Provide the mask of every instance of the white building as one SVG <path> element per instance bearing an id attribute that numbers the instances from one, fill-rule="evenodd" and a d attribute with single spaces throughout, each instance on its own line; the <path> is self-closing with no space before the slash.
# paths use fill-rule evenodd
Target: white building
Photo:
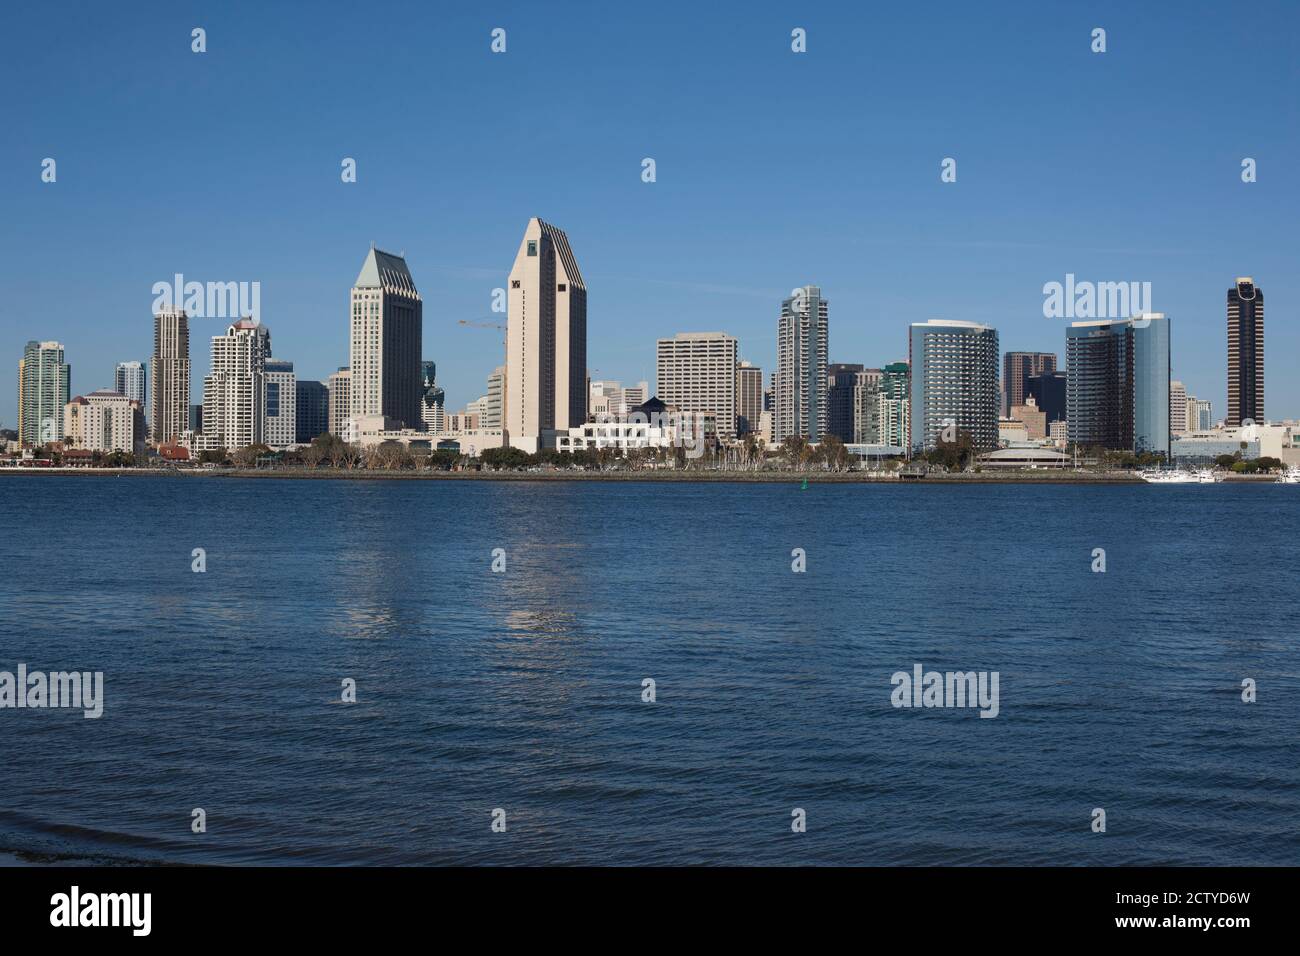
<path id="1" fill-rule="evenodd" d="M 783 301 L 778 324 L 777 369 L 773 377 L 775 442 L 780 443 L 790 436 L 802 436 L 815 444 L 820 441 L 828 426 L 827 368 L 829 351 L 829 304 L 822 296 L 820 287 L 808 285 L 798 289 L 794 295 Z"/>
<path id="2" fill-rule="evenodd" d="M 395 418 L 414 429 L 421 423 L 422 371 L 422 301 L 403 257 L 383 252 L 371 247 L 351 292 L 349 417 L 380 414 Z"/>
<path id="3" fill-rule="evenodd" d="M 224 335 L 214 336 L 211 343 L 212 354 L 211 373 L 204 378 L 203 432 L 194 439 L 199 450 L 225 449 L 232 452 L 252 445 L 265 443 L 266 409 L 266 363 L 272 351 L 269 328 L 245 317 L 230 325 Z"/>
<path id="4" fill-rule="evenodd" d="M 327 384 L 329 394 L 328 405 L 328 433 L 342 438 L 347 420 L 350 416 L 350 391 L 351 379 L 350 368 L 342 367 L 330 375 Z"/>
<path id="5" fill-rule="evenodd" d="M 88 395 L 75 397 L 65 405 L 63 417 L 65 447 L 107 453 L 117 452 L 144 454 L 146 441 L 144 413 L 141 402 L 111 390 L 99 390 Z"/>
<path id="6" fill-rule="evenodd" d="M 673 338 L 657 339 L 657 369 L 656 396 L 668 406 L 687 412 L 709 412 L 716 416 L 720 438 L 733 441 L 737 433 L 737 384 L 738 342 L 735 337 L 721 332 L 701 332 L 697 333 L 679 333 Z"/>
<path id="7" fill-rule="evenodd" d="M 160 444 L 177 440 L 181 433 L 190 429 L 191 379 L 188 316 L 183 310 L 167 310 L 154 315 L 154 349 L 150 364 L 150 377 L 152 384 L 152 398 L 149 417 L 152 442 Z"/>
<path id="8" fill-rule="evenodd" d="M 293 362 L 268 358 L 265 365 L 266 415 L 264 442 L 272 449 L 286 449 L 296 446 L 297 418 L 297 385 Z"/>
<path id="9" fill-rule="evenodd" d="M 147 399 L 147 376 L 145 363 L 138 361 L 119 362 L 115 369 L 115 391 L 130 399 L 140 403 L 142 408 L 146 407 Z"/>

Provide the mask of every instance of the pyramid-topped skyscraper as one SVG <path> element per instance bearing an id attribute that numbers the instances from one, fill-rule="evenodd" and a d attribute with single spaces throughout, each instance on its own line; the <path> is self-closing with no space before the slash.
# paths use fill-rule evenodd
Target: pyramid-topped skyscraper
<path id="1" fill-rule="evenodd" d="M 419 428 L 421 420 L 422 301 L 403 257 L 371 247 L 351 292 L 350 333 L 350 418 L 366 415 L 382 415 L 400 421 L 404 427 Z"/>

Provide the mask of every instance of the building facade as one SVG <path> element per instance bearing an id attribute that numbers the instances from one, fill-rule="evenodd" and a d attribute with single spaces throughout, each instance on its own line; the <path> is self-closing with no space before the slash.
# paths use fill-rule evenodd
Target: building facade
<path id="1" fill-rule="evenodd" d="M 407 427 L 416 428 L 421 422 L 422 302 L 404 258 L 371 247 L 351 292 L 349 357 L 351 376 L 350 385 L 349 416 L 380 415 L 400 421 Z"/>
<path id="2" fill-rule="evenodd" d="M 914 323 L 910 329 L 909 363 L 911 372 L 909 435 L 908 446 L 914 451 L 926 451 L 935 448 L 947 430 L 952 434 L 966 433 L 977 451 L 997 448 L 1000 393 L 998 379 L 998 333 L 992 327 L 971 322 L 931 320 L 924 323 Z"/>
<path id="3" fill-rule="evenodd" d="M 1067 330 L 1067 411 L 1069 440 L 1078 446 L 1170 455 L 1170 322 L 1163 313 L 1146 313 L 1134 319 L 1075 322 Z"/>
<path id="4" fill-rule="evenodd" d="M 509 443 L 531 453 L 552 442 L 557 434 L 585 423 L 587 415 L 587 291 L 565 232 L 534 217 L 529 221 L 509 275 L 505 415 Z"/>
<path id="5" fill-rule="evenodd" d="M 66 447 L 104 453 L 122 452 L 136 455 L 144 453 L 146 445 L 145 421 L 141 402 L 114 391 L 99 390 L 88 395 L 74 397 L 64 408 L 64 441 Z"/>
<path id="6" fill-rule="evenodd" d="M 329 391 L 328 420 L 328 430 L 330 434 L 339 437 L 343 435 L 347 419 L 350 417 L 350 395 L 351 375 L 349 367 L 341 367 L 329 376 L 327 387 Z"/>
<path id="7" fill-rule="evenodd" d="M 736 391 L 738 359 L 738 339 L 721 331 L 720 332 L 679 333 L 674 337 L 657 339 L 656 358 L 656 396 L 668 406 L 686 412 L 709 412 L 715 414 L 720 437 L 724 440 L 733 440 L 737 433 L 737 414 Z"/>
<path id="8" fill-rule="evenodd" d="M 1188 396 L 1184 384 L 1179 381 L 1170 381 L 1170 429 L 1171 435 L 1178 435 L 1189 430 L 1187 415 L 1188 407 Z"/>
<path id="9" fill-rule="evenodd" d="M 296 408 L 295 440 L 297 444 L 303 445 L 312 442 L 316 437 L 329 431 L 329 388 L 324 382 L 302 380 L 297 382 L 295 391 Z"/>
<path id="10" fill-rule="evenodd" d="M 814 443 L 819 442 L 828 429 L 829 419 L 826 395 L 829 346 L 829 302 L 823 298 L 820 287 L 808 285 L 795 291 L 794 295 L 783 301 L 778 322 L 777 349 L 777 368 L 773 378 L 774 439 L 777 444 L 792 436 L 801 436 Z"/>
<path id="11" fill-rule="evenodd" d="M 1054 353 L 1030 352 L 1007 352 L 1003 360 L 1002 401 L 1002 416 L 1009 416 L 1011 407 L 1025 404 L 1025 400 L 1030 394 L 1030 379 L 1048 373 L 1055 372 L 1057 357 Z"/>
<path id="12" fill-rule="evenodd" d="M 1228 392 L 1225 425 L 1232 429 L 1247 421 L 1265 422 L 1264 397 L 1264 303 L 1262 291 L 1250 277 L 1240 277 L 1227 294 L 1227 324 Z"/>
<path id="13" fill-rule="evenodd" d="M 1063 371 L 1056 370 L 1029 377 L 1028 392 L 1034 399 L 1037 406 L 1044 414 L 1049 425 L 1055 422 L 1063 422 L 1067 420 L 1067 374 Z"/>
<path id="14" fill-rule="evenodd" d="M 63 345 L 56 341 L 32 341 L 27 342 L 19 366 L 18 427 L 18 440 L 23 446 L 33 447 L 64 439 L 64 409 L 70 399 L 70 365 L 66 363 Z"/>
<path id="15" fill-rule="evenodd" d="M 119 362 L 115 367 L 114 386 L 115 391 L 124 395 L 129 399 L 140 403 L 142 408 L 147 407 L 147 368 L 143 362 L 135 361 Z"/>
<path id="16" fill-rule="evenodd" d="M 189 427 L 190 391 L 190 346 L 187 314 L 182 310 L 158 312 L 154 317 L 154 346 L 149 376 L 152 381 L 152 399 L 149 416 L 150 438 L 156 444 L 175 443 Z"/>
<path id="17" fill-rule="evenodd" d="M 240 319 L 228 327 L 225 334 L 211 337 L 211 372 L 204 378 L 203 430 L 201 438 L 196 438 L 200 450 L 225 449 L 232 452 L 253 445 L 266 443 L 266 364 L 272 351 L 269 328 L 250 319 Z"/>
<path id="18" fill-rule="evenodd" d="M 858 374 L 864 371 L 865 365 L 850 363 L 832 363 L 827 365 L 827 434 L 837 437 L 846 445 L 855 441 L 855 389 L 858 383 Z"/>
<path id="19" fill-rule="evenodd" d="M 297 443 L 297 383 L 292 361 L 268 358 L 265 363 L 265 428 L 263 440 L 270 448 L 280 450 L 292 447 Z"/>
<path id="20" fill-rule="evenodd" d="M 761 368 L 743 360 L 738 363 L 736 373 L 737 433 L 740 435 L 758 433 L 763 402 L 763 376 Z"/>

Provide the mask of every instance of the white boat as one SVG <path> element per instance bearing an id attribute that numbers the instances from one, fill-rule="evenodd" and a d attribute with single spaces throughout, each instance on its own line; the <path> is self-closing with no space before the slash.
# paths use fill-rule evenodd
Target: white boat
<path id="1" fill-rule="evenodd" d="M 1194 472 L 1182 469 L 1173 469 L 1165 470 L 1158 469 L 1138 472 L 1141 478 L 1150 483 L 1215 483 L 1221 480 L 1221 476 L 1209 469 L 1202 469 Z"/>
<path id="2" fill-rule="evenodd" d="M 1293 483 L 1300 484 L 1300 470 L 1292 468 L 1282 471 L 1276 480 L 1277 483 Z"/>

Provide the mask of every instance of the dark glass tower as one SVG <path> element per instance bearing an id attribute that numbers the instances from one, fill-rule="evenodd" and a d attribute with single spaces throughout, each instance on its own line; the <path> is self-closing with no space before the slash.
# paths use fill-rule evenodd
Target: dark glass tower
<path id="1" fill-rule="evenodd" d="M 1263 294 L 1250 277 L 1237 278 L 1236 284 L 1227 292 L 1228 358 L 1228 385 L 1226 427 L 1237 427 L 1246 419 L 1259 423 L 1264 422 L 1264 305 Z"/>

